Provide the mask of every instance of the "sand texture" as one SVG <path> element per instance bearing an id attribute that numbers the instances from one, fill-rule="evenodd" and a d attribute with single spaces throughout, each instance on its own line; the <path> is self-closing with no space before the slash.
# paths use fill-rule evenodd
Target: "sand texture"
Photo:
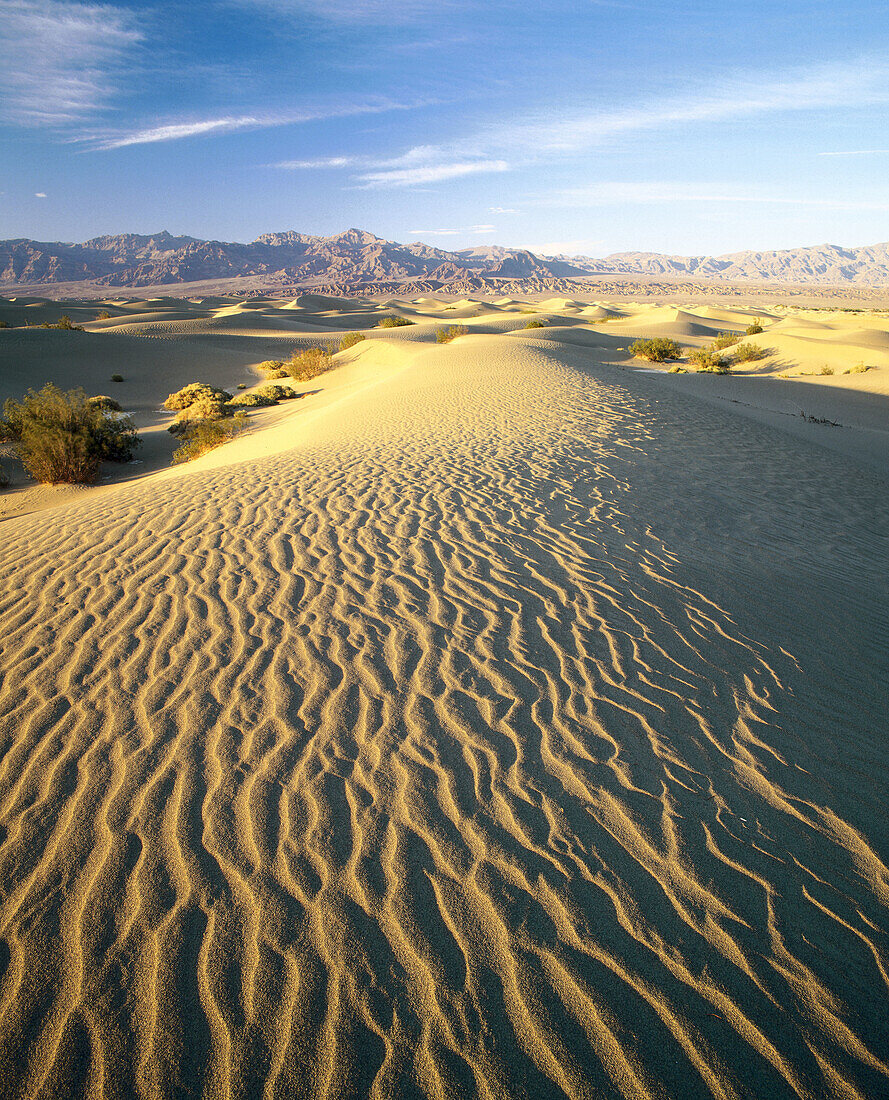
<path id="1" fill-rule="evenodd" d="M 249 435 L 187 468 L 145 475 L 0 523 L 0 1088 L 3 1097 L 446 1098 L 872 1098 L 889 1095 L 889 851 L 886 684 L 889 667 L 887 472 L 816 438 L 837 429 L 798 422 L 813 439 L 743 413 L 739 397 L 698 396 L 693 387 L 731 383 L 836 392 L 853 419 L 858 385 L 880 409 L 889 341 L 854 319 L 873 372 L 815 380 L 670 376 L 629 369 L 628 334 L 727 327 L 731 320 L 672 309 L 647 321 L 617 308 L 553 301 L 554 327 L 528 331 L 516 304 L 423 302 L 385 307 L 414 313 L 417 325 L 360 343 L 306 400 L 263 412 Z M 187 349 L 220 346 L 224 368 L 249 370 L 275 341 L 223 302 L 205 320 L 137 320 L 139 347 L 168 349 L 177 367 L 157 384 L 161 400 Z M 778 315 L 762 338 L 784 361 L 811 336 Z M 438 346 L 432 326 L 457 316 L 471 334 Z M 260 349 L 246 353 L 233 330 L 254 331 Z M 880 437 L 880 424 L 860 423 L 857 438 Z M 333 326 L 321 301 L 313 324 Z"/>

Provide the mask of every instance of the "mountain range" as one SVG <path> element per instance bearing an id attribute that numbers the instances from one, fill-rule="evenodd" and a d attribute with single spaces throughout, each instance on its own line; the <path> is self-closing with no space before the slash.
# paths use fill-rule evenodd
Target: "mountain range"
<path id="1" fill-rule="evenodd" d="M 247 244 L 204 240 L 162 232 L 150 235 L 124 234 L 100 237 L 78 244 L 15 239 L 0 242 L 0 287 L 20 289 L 56 284 L 88 284 L 99 287 L 135 288 L 249 278 L 253 288 L 346 287 L 353 289 L 378 285 L 421 284 L 427 288 L 489 284 L 495 289 L 503 279 L 518 287 L 525 281 L 539 285 L 593 275 L 623 275 L 732 282 L 765 282 L 801 285 L 877 287 L 889 286 L 889 243 L 849 249 L 829 244 L 778 251 L 750 251 L 717 256 L 674 256 L 642 252 L 617 253 L 601 258 L 582 256 L 540 256 L 523 249 L 483 246 L 450 252 L 421 243 L 399 244 L 354 228 L 333 236 L 317 237 L 292 231 L 264 234 Z"/>

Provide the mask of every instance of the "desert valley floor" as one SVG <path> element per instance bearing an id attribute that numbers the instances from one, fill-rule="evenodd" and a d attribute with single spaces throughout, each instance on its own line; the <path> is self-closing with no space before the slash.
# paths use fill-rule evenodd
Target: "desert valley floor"
<path id="1" fill-rule="evenodd" d="M 141 461 L 94 489 L 30 488 L 18 471 L 0 501 L 0 1087 L 3 1097 L 448 1098 L 872 1098 L 889 1095 L 889 717 L 889 313 L 680 305 L 303 299 L 0 302 L 0 398 L 51 381 L 117 397 L 145 432 Z M 189 465 L 170 468 L 163 398 L 188 382 L 258 384 L 258 363 L 358 328 L 367 334 L 297 400 L 252 414 L 247 434 Z M 627 350 L 637 336 L 667 335 L 692 348 L 759 316 L 763 357 L 725 376 L 646 370 Z M 64 313 L 87 332 L 20 327 Z M 438 345 L 435 329 L 457 323 L 469 332 Z M 415 322 L 399 330 L 374 327 L 388 313 Z"/>

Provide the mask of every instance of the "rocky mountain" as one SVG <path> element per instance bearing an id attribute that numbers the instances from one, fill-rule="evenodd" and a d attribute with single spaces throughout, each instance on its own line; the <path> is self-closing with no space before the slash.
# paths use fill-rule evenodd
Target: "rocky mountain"
<path id="1" fill-rule="evenodd" d="M 545 261 L 524 250 L 498 249 L 494 256 L 474 256 L 440 250 L 422 243 L 398 244 L 354 228 L 330 237 L 315 237 L 294 232 L 266 233 L 247 245 L 174 236 L 166 231 L 148 236 L 126 234 L 96 238 L 80 244 L 46 243 L 23 239 L 0 242 L 0 286 L 14 286 L 85 281 L 108 287 L 141 287 L 263 275 L 270 285 L 324 285 L 335 283 L 365 284 L 430 279 L 442 283 L 470 275 L 548 278 L 584 272 L 563 261 Z"/>
<path id="2" fill-rule="evenodd" d="M 542 257 L 528 251 L 492 245 L 450 252 L 419 242 L 400 244 L 354 228 L 333 236 L 319 237 L 291 231 L 263 234 L 248 244 L 204 240 L 162 232 L 151 235 L 124 234 L 98 237 L 80 244 L 50 243 L 21 239 L 0 242 L 0 287 L 21 288 L 52 285 L 131 288 L 250 279 L 253 287 L 282 288 L 419 284 L 444 290 L 482 280 L 493 280 L 488 289 L 497 290 L 503 280 L 518 285 L 552 286 L 553 281 L 593 275 L 655 277 L 659 279 L 732 282 L 763 282 L 802 285 L 878 287 L 889 286 L 889 243 L 850 249 L 827 245 L 786 250 L 686 257 L 637 252 L 616 253 L 603 258 L 562 256 Z"/>
<path id="3" fill-rule="evenodd" d="M 628 274 L 736 281 L 765 281 L 805 285 L 823 285 L 840 286 L 846 284 L 875 287 L 889 285 L 889 242 L 860 248 L 844 248 L 831 244 L 777 251 L 748 251 L 718 256 L 676 256 L 638 252 L 615 253 L 603 258 L 583 257 L 554 257 L 553 260 L 566 260 L 590 274 Z"/>

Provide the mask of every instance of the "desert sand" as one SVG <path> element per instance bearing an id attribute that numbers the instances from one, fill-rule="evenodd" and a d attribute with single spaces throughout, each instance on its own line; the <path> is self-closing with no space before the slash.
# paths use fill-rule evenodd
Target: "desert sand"
<path id="1" fill-rule="evenodd" d="M 33 489 L 7 459 L 13 483 L 0 500 L 0 1093 L 7 1097 L 383 1097 L 872 1098 L 889 1094 L 889 851 L 886 682 L 889 645 L 889 313 L 634 303 L 334 300 L 307 295 L 293 301 L 220 299 L 0 304 L 11 325 L 69 315 L 89 331 L 0 330 L 0 397 L 51 381 L 117 397 L 146 433 L 142 461 L 92 489 Z M 188 382 L 259 384 L 258 363 L 356 328 L 368 335 L 292 403 L 252 414 L 250 432 L 190 465 L 170 469 L 163 397 Z M 724 376 L 666 373 L 631 358 L 633 339 L 666 334 L 693 348 L 757 318 L 765 357 Z M 438 345 L 436 328 L 464 324 L 468 334 Z M 381 314 L 415 321 L 401 330 L 374 329 Z"/>

